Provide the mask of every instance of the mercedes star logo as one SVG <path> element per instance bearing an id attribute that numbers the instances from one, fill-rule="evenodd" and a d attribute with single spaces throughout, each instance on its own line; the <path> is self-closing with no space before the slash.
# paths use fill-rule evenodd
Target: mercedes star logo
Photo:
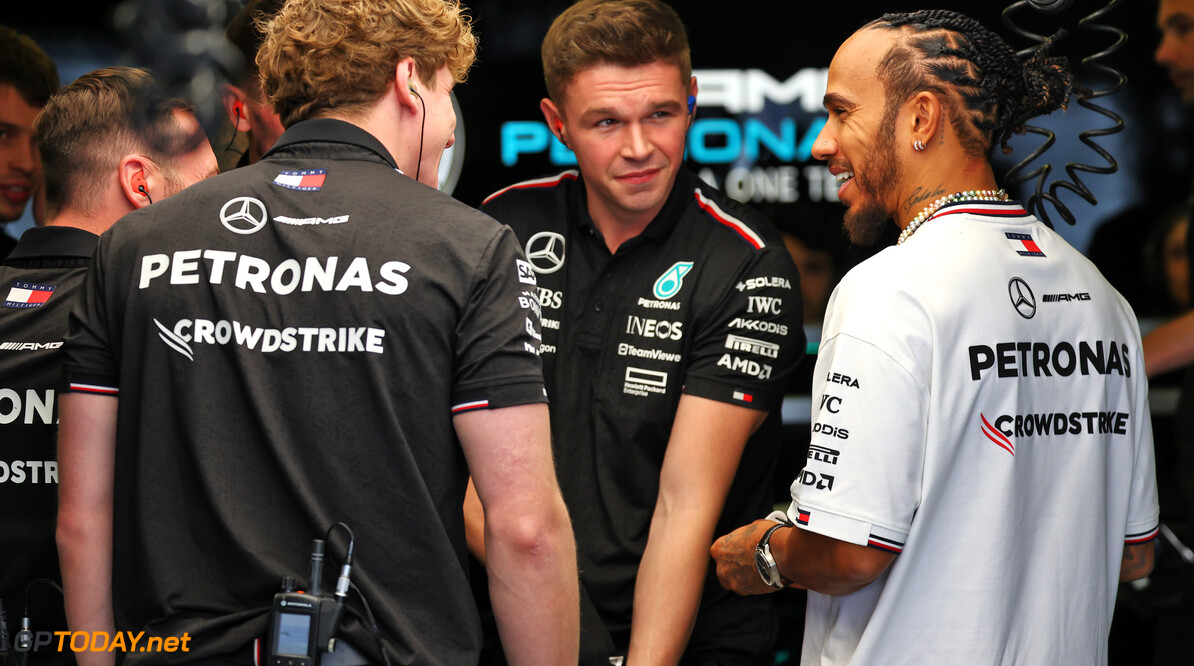
<path id="1" fill-rule="evenodd" d="M 565 259 L 565 239 L 561 234 L 553 232 L 538 232 L 530 238 L 525 248 L 527 257 L 536 273 L 547 274 L 555 272 L 563 266 Z"/>
<path id="2" fill-rule="evenodd" d="M 267 215 L 265 205 L 256 198 L 248 197 L 237 197 L 225 203 L 220 212 L 220 220 L 227 229 L 239 234 L 250 234 L 259 230 L 267 222 Z"/>
<path id="3" fill-rule="evenodd" d="M 1034 295 L 1028 284 L 1022 278 L 1015 277 L 1010 280 L 1008 285 L 1009 295 L 1013 306 L 1022 317 L 1029 319 L 1034 316 L 1036 309 L 1036 300 Z"/>

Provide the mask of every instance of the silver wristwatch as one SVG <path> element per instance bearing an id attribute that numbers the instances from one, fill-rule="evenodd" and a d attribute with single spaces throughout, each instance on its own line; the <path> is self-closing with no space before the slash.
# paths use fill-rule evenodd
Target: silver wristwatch
<path id="1" fill-rule="evenodd" d="M 785 583 L 778 570 L 778 566 L 771 552 L 769 542 L 774 532 L 780 528 L 793 526 L 787 523 L 777 523 L 766 531 L 756 546 L 755 555 L 755 562 L 757 571 L 765 583 L 771 587 L 778 589 L 785 587 Z"/>

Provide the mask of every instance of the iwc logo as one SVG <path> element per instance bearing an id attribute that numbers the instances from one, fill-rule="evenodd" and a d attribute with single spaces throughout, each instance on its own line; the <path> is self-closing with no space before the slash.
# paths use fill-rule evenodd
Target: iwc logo
<path id="1" fill-rule="evenodd" d="M 655 281 L 653 288 L 653 295 L 660 300 L 667 300 L 679 293 L 683 286 L 683 278 L 693 267 L 693 262 L 681 261 L 674 264 Z"/>
<path id="2" fill-rule="evenodd" d="M 556 272 L 563 266 L 565 259 L 565 239 L 561 234 L 553 232 L 540 232 L 533 235 L 526 244 L 525 250 L 527 257 L 536 273 L 547 274 Z"/>
<path id="3" fill-rule="evenodd" d="M 1036 300 L 1034 295 L 1028 284 L 1022 279 L 1018 277 L 1014 277 L 1009 282 L 1008 287 L 1009 295 L 1012 305 L 1022 317 L 1029 319 L 1034 316 L 1036 309 Z"/>
<path id="4" fill-rule="evenodd" d="M 220 212 L 220 219 L 223 225 L 229 230 L 242 235 L 252 234 L 264 226 L 267 220 L 266 208 L 262 202 L 255 198 L 249 197 L 237 197 L 225 203 Z"/>

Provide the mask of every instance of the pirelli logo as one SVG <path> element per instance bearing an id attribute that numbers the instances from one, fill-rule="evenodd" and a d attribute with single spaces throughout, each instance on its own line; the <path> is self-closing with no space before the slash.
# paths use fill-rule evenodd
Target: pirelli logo
<path id="1" fill-rule="evenodd" d="M 63 344 L 62 340 L 42 343 L 30 342 L 5 341 L 0 343 L 0 351 L 33 351 L 59 349 Z"/>
<path id="2" fill-rule="evenodd" d="M 727 335 L 725 344 L 726 348 L 736 351 L 749 353 L 773 359 L 778 358 L 780 348 L 778 344 L 759 340 L 751 338 L 730 334 Z"/>

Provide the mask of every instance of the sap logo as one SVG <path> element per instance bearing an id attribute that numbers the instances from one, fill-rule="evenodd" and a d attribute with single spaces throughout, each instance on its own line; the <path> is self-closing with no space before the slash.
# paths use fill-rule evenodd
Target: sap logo
<path id="1" fill-rule="evenodd" d="M 642 318 L 629 314 L 627 321 L 626 333 L 651 338 L 678 340 L 682 339 L 682 330 L 683 322 L 673 322 Z"/>
<path id="2" fill-rule="evenodd" d="M 1042 300 L 1044 302 L 1059 302 L 1082 301 L 1091 301 L 1090 293 L 1082 292 L 1081 293 L 1067 294 L 1047 294 L 1043 295 Z"/>
<path id="3" fill-rule="evenodd" d="M 538 299 L 542 308 L 559 309 L 562 305 L 562 292 L 553 290 L 543 287 L 538 287 Z"/>
<path id="4" fill-rule="evenodd" d="M 843 400 L 839 397 L 826 394 L 821 396 L 821 409 L 835 414 L 840 412 L 840 407 Z"/>
<path id="5" fill-rule="evenodd" d="M 829 373 L 826 378 L 826 382 L 839 384 L 853 388 L 860 388 L 859 380 L 837 373 Z"/>
<path id="6" fill-rule="evenodd" d="M 730 354 L 724 354 L 716 364 L 720 367 L 724 367 L 733 371 L 763 379 L 769 379 L 773 370 L 772 366 L 747 359 L 743 359 Z"/>
<path id="7" fill-rule="evenodd" d="M 836 464 L 840 455 L 839 451 L 825 447 L 810 444 L 807 455 L 807 459 L 823 462 L 832 465 Z"/>
<path id="8" fill-rule="evenodd" d="M 814 473 L 803 469 L 797 479 L 798 482 L 805 486 L 814 487 L 819 490 L 827 490 L 831 492 L 835 477 L 831 475 Z"/>
<path id="9" fill-rule="evenodd" d="M 830 437 L 834 437 L 840 439 L 845 440 L 849 438 L 848 430 L 844 428 L 840 428 L 827 424 L 821 423 L 813 424 L 812 432 L 824 434 Z"/>
<path id="10" fill-rule="evenodd" d="M 520 259 L 515 259 L 516 263 L 518 278 L 521 283 L 532 285 L 536 285 L 537 283 L 535 274 L 531 264 L 527 261 Z"/>
<path id="11" fill-rule="evenodd" d="M 748 296 L 748 313 L 761 313 L 778 315 L 781 314 L 782 303 L 782 299 L 773 297 L 757 296 Z"/>
<path id="12" fill-rule="evenodd" d="M 803 68 L 784 81 L 778 81 L 761 69 L 724 69 L 694 70 L 693 74 L 700 82 L 699 106 L 720 107 L 731 113 L 762 113 L 768 101 L 783 106 L 798 102 L 805 113 L 816 113 L 821 111 L 828 73 L 827 68 Z"/>

